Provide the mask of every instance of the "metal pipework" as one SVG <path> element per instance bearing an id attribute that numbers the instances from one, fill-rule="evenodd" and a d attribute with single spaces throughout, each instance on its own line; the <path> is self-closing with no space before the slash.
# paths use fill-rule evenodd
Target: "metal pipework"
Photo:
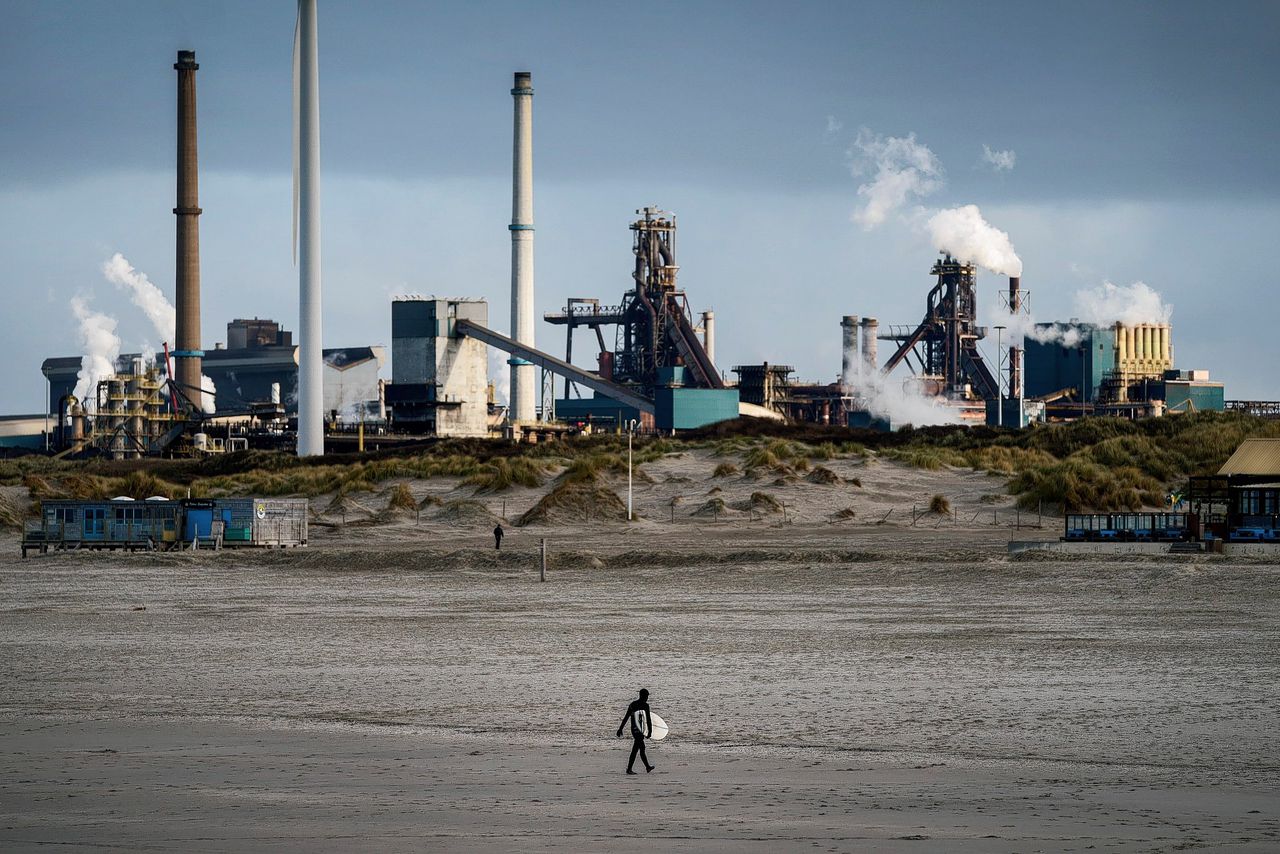
<path id="1" fill-rule="evenodd" d="M 513 153 L 513 198 L 512 221 L 509 227 L 512 241 L 512 263 L 511 335 L 513 340 L 532 349 L 535 343 L 534 290 L 532 104 L 533 91 L 530 72 L 515 72 L 512 93 L 514 104 Z M 515 422 L 532 422 L 535 418 L 535 375 L 533 366 L 523 359 L 511 358 L 510 385 L 511 420 Z"/>
<path id="2" fill-rule="evenodd" d="M 201 387 L 202 361 L 200 318 L 200 269 L 198 216 L 202 213 L 198 200 L 198 166 L 196 88 L 195 72 L 199 67 L 193 50 L 178 51 L 174 67 L 177 72 L 177 154 L 176 207 L 172 210 L 176 217 L 176 243 L 175 300 L 176 328 L 173 354 L 176 358 L 175 379 L 199 405 L 198 391 Z"/>
<path id="3" fill-rule="evenodd" d="M 851 386 L 857 372 L 856 362 L 858 351 L 858 331 L 859 317 L 855 315 L 843 317 L 841 322 L 842 332 L 842 359 L 841 384 L 846 387 Z"/>

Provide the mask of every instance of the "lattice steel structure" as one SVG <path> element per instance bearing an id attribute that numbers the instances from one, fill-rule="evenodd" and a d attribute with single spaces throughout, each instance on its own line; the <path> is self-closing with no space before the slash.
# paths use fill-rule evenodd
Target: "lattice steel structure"
<path id="1" fill-rule="evenodd" d="M 882 337 L 900 342 L 897 349 L 884 365 L 883 372 L 887 374 L 904 360 L 915 373 L 940 385 L 940 391 L 953 398 L 995 399 L 998 394 L 997 380 L 983 359 L 976 344 L 985 337 L 986 329 L 976 324 L 976 265 L 957 261 L 948 254 L 935 263 L 930 273 L 938 278 L 927 298 L 927 309 L 923 321 L 913 330 L 892 333 Z"/>
<path id="2" fill-rule="evenodd" d="M 601 346 L 599 376 L 651 396 L 655 387 L 662 384 L 658 375 L 661 369 L 683 366 L 685 387 L 724 389 L 724 383 L 699 337 L 685 293 L 677 287 L 676 224 L 675 215 L 650 206 L 636 212 L 642 216 L 629 227 L 633 233 L 634 288 L 625 292 L 619 306 L 602 306 L 594 299 L 574 298 L 564 311 L 545 315 L 545 321 L 568 327 L 567 357 L 571 358 L 573 329 L 584 325 L 596 330 Z M 617 325 L 613 352 L 604 351 L 601 325 Z"/>

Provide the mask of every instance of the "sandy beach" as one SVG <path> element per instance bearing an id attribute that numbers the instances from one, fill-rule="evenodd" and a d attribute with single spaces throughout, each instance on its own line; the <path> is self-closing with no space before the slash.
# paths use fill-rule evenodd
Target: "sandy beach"
<path id="1" fill-rule="evenodd" d="M 922 531 L 871 525 L 831 535 L 831 525 L 679 525 L 663 534 L 611 525 L 555 532 L 549 582 L 538 583 L 536 537 L 518 530 L 497 555 L 485 530 L 432 531 L 373 550 L 351 531 L 296 551 L 135 556 L 74 554 L 5 562 L 0 572 L 4 685 L 0 840 L 8 851 L 49 845 L 127 850 L 758 850 L 1147 851 L 1192 848 L 1268 851 L 1280 844 L 1277 712 L 1279 569 L 1207 558 L 1106 562 L 1007 559 L 1007 530 Z M 612 737 L 624 706 L 641 684 L 672 727 L 671 738 L 653 748 L 654 775 L 624 777 L 627 743 Z"/>

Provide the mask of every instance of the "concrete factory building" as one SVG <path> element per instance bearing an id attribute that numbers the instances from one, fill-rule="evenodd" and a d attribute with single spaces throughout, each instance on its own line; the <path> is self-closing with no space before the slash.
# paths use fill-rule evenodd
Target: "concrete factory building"
<path id="1" fill-rule="evenodd" d="M 396 298 L 392 304 L 392 383 L 386 387 L 386 403 L 391 407 L 396 429 L 440 436 L 483 437 L 488 435 L 487 345 L 477 339 L 460 335 L 455 327 L 458 320 L 465 320 L 485 328 L 488 322 L 488 304 L 482 299 L 405 297 Z"/>

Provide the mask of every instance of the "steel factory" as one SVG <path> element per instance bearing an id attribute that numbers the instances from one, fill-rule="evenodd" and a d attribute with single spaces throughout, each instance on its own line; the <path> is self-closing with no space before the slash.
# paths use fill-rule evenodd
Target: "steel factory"
<path id="1" fill-rule="evenodd" d="M 87 357 L 51 355 L 41 366 L 48 385 L 46 413 L 0 419 L 0 448 L 44 451 L 67 457 L 99 455 L 117 458 L 212 455 L 251 448 L 292 449 L 302 456 L 336 449 L 361 450 L 440 437 L 500 437 L 516 441 L 544 441 L 576 432 L 634 430 L 670 433 L 743 417 L 887 430 L 911 423 L 884 401 L 905 396 L 928 402 L 952 422 L 1022 429 L 1039 422 L 1103 415 L 1142 419 L 1247 405 L 1230 402 L 1207 370 L 1177 365 L 1171 324 L 1164 317 L 1141 323 L 1033 322 L 1021 275 L 1001 278 L 985 297 L 980 293 L 978 264 L 953 252 L 905 262 L 920 269 L 924 314 L 895 323 L 856 313 L 832 318 L 821 328 L 841 343 L 842 358 L 829 379 L 804 381 L 785 360 L 725 367 L 716 362 L 717 331 L 714 314 L 679 284 L 677 215 L 653 205 L 637 208 L 631 225 L 630 281 L 619 283 L 619 293 L 577 296 L 542 318 L 543 340 L 563 329 L 563 358 L 535 345 L 533 81 L 531 72 L 514 73 L 510 314 L 476 297 L 404 295 L 389 302 L 390 347 L 354 341 L 335 348 L 320 340 L 318 101 L 313 4 L 303 3 L 299 20 L 296 200 L 300 325 L 297 336 L 275 320 L 254 316 L 227 319 L 225 338 L 206 349 L 202 339 L 199 183 L 195 51 L 177 53 L 174 337 L 159 354 L 125 354 L 77 398 Z M 511 369 L 505 404 L 487 375 L 490 351 L 500 352 Z M 984 327 L 979 321 L 982 299 L 995 300 L 1004 323 Z M 590 368 L 574 364 L 576 332 L 587 332 Z"/>

